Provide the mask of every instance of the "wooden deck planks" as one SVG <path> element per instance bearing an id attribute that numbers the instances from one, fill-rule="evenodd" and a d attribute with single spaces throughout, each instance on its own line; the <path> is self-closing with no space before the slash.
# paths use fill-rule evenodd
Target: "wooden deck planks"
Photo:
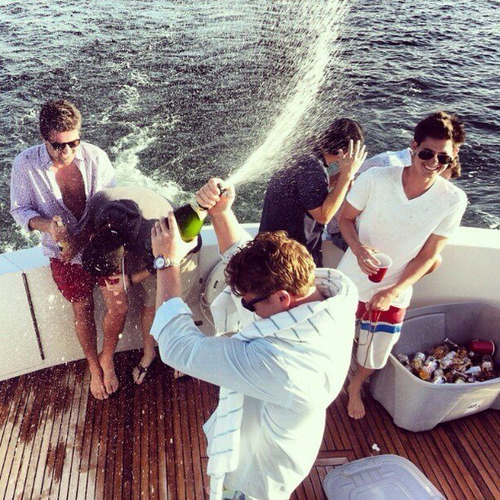
<path id="1" fill-rule="evenodd" d="M 173 370 L 156 362 L 142 386 L 131 383 L 130 375 L 137 353 L 121 353 L 116 356 L 121 388 L 117 395 L 104 402 L 97 401 L 89 394 L 89 376 L 82 361 L 0 383 L 0 499 L 116 499 L 203 500 L 209 481 L 205 473 L 207 464 L 206 443 L 202 426 L 217 405 L 218 388 L 187 377 L 174 381 Z M 386 453 L 396 454 L 410 459 L 449 500 L 476 498 L 494 499 L 500 497 L 500 413 L 491 410 L 441 425 L 428 432 L 414 433 L 397 428 L 383 408 L 368 396 L 367 416 L 358 422 L 347 416 L 347 396 L 344 391 L 328 409 L 324 437 L 318 457 L 309 475 L 291 496 L 293 500 L 325 500 L 321 482 L 330 470 L 355 459 Z M 372 448 L 375 443 L 381 451 Z"/>

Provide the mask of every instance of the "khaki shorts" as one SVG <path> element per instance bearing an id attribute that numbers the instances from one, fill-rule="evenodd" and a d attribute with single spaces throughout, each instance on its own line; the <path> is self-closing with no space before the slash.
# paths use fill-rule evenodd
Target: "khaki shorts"
<path id="1" fill-rule="evenodd" d="M 198 278 L 198 270 L 199 256 L 200 252 L 188 255 L 181 262 L 180 268 L 181 274 L 182 298 L 186 300 Z M 140 283 L 143 289 L 143 305 L 146 307 L 155 307 L 156 301 L 156 289 L 157 279 L 156 275 L 151 275 Z"/>

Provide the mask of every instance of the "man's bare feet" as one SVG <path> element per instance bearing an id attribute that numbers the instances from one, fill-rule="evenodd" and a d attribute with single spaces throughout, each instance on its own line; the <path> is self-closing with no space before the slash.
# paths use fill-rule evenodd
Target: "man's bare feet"
<path id="1" fill-rule="evenodd" d="M 90 390 L 92 394 L 95 398 L 100 400 L 107 399 L 109 396 L 103 381 L 103 374 L 101 368 L 96 370 L 90 370 L 91 381 L 90 382 Z"/>
<path id="2" fill-rule="evenodd" d="M 349 399 L 348 404 L 348 413 L 351 418 L 356 419 L 362 419 L 365 415 L 365 408 L 362 399 L 361 391 L 361 387 L 353 387 L 351 384 L 348 388 Z"/>
<path id="3" fill-rule="evenodd" d="M 101 353 L 99 356 L 99 361 L 103 371 L 103 382 L 108 395 L 110 395 L 117 391 L 119 384 L 115 371 L 114 366 L 113 357 L 109 358 L 105 356 Z"/>

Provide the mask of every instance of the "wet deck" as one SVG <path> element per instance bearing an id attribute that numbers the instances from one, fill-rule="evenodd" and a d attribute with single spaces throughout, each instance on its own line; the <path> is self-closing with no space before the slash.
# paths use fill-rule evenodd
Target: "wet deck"
<path id="1" fill-rule="evenodd" d="M 216 406 L 218 388 L 186 377 L 174 382 L 172 370 L 158 362 L 151 371 L 149 380 L 140 387 L 130 384 L 129 375 L 139 353 L 119 353 L 116 357 L 121 387 L 117 395 L 104 402 L 96 401 L 89 393 L 89 381 L 85 371 L 85 362 L 80 361 L 0 383 L 0 499 L 135 499 L 142 498 L 179 500 L 204 498 L 204 488 L 209 482 L 204 473 L 207 463 L 205 441 L 201 427 Z M 500 412 L 488 411 L 438 426 L 430 432 L 412 433 L 395 427 L 390 417 L 378 403 L 371 401 L 366 418 L 355 422 L 346 415 L 346 394 L 341 394 L 328 410 L 327 427 L 319 456 L 309 476 L 299 487 L 292 498 L 301 500 L 324 499 L 321 482 L 325 474 L 334 467 L 352 460 L 381 453 L 394 453 L 410 459 L 448 499 L 500 499 Z M 381 452 L 371 449 L 375 443 Z"/>

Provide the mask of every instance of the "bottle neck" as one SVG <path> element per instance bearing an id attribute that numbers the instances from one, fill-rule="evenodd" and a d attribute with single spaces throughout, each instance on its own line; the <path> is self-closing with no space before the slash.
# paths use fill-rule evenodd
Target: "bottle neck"
<path id="1" fill-rule="evenodd" d="M 197 199 L 193 199 L 190 203 L 191 208 L 196 212 L 200 219 L 201 220 L 205 219 L 208 213 L 208 210 L 204 207 L 201 206 L 196 200 Z"/>

